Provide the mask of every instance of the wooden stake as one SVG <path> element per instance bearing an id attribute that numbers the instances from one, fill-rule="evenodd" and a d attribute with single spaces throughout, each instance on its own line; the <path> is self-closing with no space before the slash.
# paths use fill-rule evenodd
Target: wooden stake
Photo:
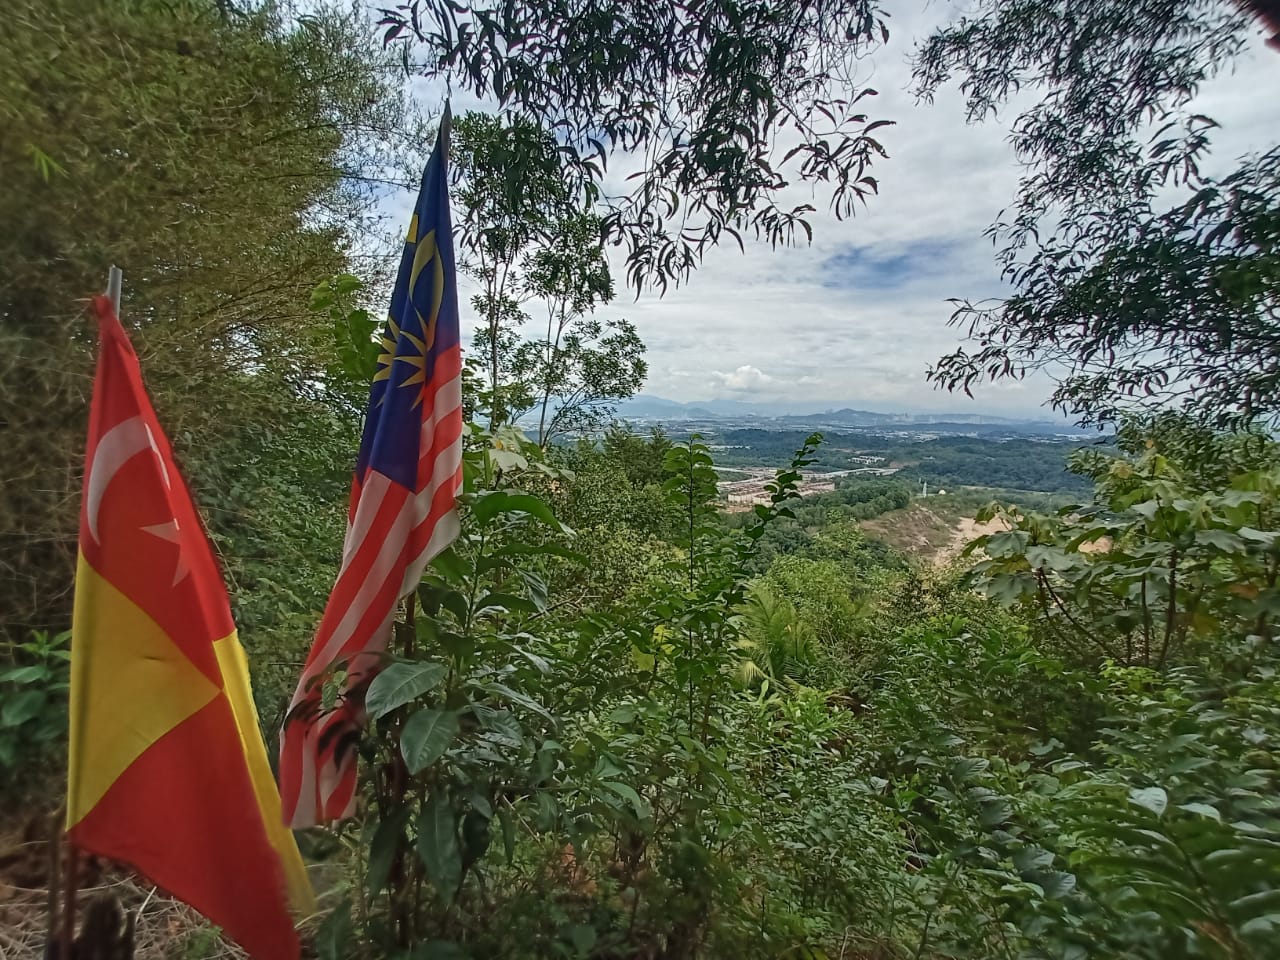
<path id="1" fill-rule="evenodd" d="M 61 842 L 65 817 L 65 809 L 60 809 L 50 817 L 49 831 L 46 838 L 48 853 L 47 928 L 46 939 L 49 954 L 53 953 L 53 944 L 59 941 L 61 929 L 59 907 L 62 888 L 62 857 Z"/>
<path id="2" fill-rule="evenodd" d="M 79 852 L 69 835 L 65 835 L 67 849 L 64 879 L 64 893 L 62 909 L 62 927 L 60 941 L 59 960 L 72 960 L 72 951 L 74 939 L 76 916 L 76 900 L 78 888 L 78 870 Z"/>

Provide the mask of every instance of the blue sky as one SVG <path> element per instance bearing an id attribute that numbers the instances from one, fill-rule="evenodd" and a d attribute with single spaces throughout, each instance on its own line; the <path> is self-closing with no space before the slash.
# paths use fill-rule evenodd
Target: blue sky
<path id="1" fill-rule="evenodd" d="M 874 166 L 881 190 L 855 217 L 841 222 L 821 211 L 813 216 L 813 244 L 783 250 L 748 241 L 744 252 L 734 242 L 711 252 L 690 282 L 662 297 L 648 293 L 635 300 L 625 289 L 621 260 L 614 265 L 619 297 L 605 312 L 632 320 L 647 345 L 650 374 L 645 392 L 683 401 L 724 398 L 910 411 L 954 411 L 1022 414 L 1034 412 L 1052 388 L 1043 376 L 979 387 L 974 400 L 936 392 L 924 381 L 928 364 L 960 343 L 960 333 L 948 325 L 952 298 L 980 299 L 1000 295 L 1003 289 L 985 228 L 1014 197 L 1019 173 L 1003 117 L 973 126 L 965 124 L 962 99 L 954 87 L 942 90 L 931 105 L 919 105 L 910 92 L 907 59 L 915 40 L 964 9 L 966 3 L 891 3 L 890 43 L 864 62 L 859 82 L 881 91 L 869 107 L 873 116 L 897 122 L 876 132 L 890 154 Z M 1196 104 L 1224 125 L 1215 138 L 1217 162 L 1224 171 L 1243 153 L 1272 146 L 1280 127 L 1280 55 L 1257 43 L 1231 74 L 1212 81 Z M 632 168 L 625 157 L 612 160 L 609 177 L 620 182 Z M 414 85 L 435 109 L 441 93 L 421 81 Z M 389 202 L 390 212 L 411 207 L 411 196 Z M 464 293 L 464 325 L 472 322 Z M 454 99 L 455 113 L 471 106 Z"/>

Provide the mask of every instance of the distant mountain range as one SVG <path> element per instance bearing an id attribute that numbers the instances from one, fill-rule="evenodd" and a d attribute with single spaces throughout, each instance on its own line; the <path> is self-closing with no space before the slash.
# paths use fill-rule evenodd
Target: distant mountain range
<path id="1" fill-rule="evenodd" d="M 964 424 L 1011 425 L 1031 423 L 1067 427 L 1066 422 L 1047 416 L 1040 410 L 1034 417 L 1015 418 L 969 413 L 887 413 L 844 407 L 839 409 L 815 410 L 813 404 L 769 404 L 720 399 L 701 402 L 683 403 L 652 395 L 641 394 L 620 404 L 616 414 L 621 418 L 675 420 L 711 420 L 758 418 L 776 421 L 778 425 L 839 425 L 864 427 L 939 424 Z"/>

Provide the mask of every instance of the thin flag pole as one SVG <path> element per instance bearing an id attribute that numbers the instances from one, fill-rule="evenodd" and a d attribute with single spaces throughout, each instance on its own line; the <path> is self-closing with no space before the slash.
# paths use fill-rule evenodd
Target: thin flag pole
<path id="1" fill-rule="evenodd" d="M 66 860 L 63 881 L 63 898 L 59 950 L 59 960 L 71 960 L 74 940 L 76 916 L 76 904 L 78 889 L 79 851 L 69 833 L 65 833 L 66 849 Z M 114 311 L 118 318 L 120 311 L 123 277 L 122 270 L 113 264 L 109 269 L 106 290 L 106 296 L 111 300 Z"/>
<path id="2" fill-rule="evenodd" d="M 109 269 L 106 293 L 107 297 L 111 299 L 114 310 L 118 318 L 120 314 L 122 284 L 123 280 L 122 270 L 113 264 Z"/>

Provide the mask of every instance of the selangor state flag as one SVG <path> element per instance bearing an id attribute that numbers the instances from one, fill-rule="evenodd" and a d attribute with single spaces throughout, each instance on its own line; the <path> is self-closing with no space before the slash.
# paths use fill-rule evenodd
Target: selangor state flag
<path id="1" fill-rule="evenodd" d="M 300 946 L 287 906 L 310 909 L 312 893 L 293 837 L 281 824 L 280 803 L 257 724 L 245 657 L 236 635 L 223 582 L 194 507 L 144 389 L 137 359 L 107 297 L 98 297 L 100 348 L 90 414 L 73 622 L 67 822 L 70 839 L 79 848 L 127 864 L 178 899 L 190 904 L 258 960 L 295 960 Z"/>

